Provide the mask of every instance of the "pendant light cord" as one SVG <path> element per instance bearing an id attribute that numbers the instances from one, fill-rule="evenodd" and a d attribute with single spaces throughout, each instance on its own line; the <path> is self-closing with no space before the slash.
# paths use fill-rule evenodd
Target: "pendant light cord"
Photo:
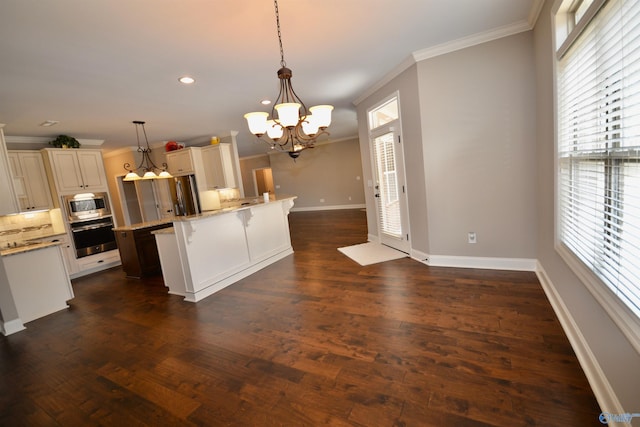
<path id="1" fill-rule="evenodd" d="M 286 67 L 286 63 L 284 59 L 284 54 L 282 41 L 280 24 L 279 15 L 278 3 L 277 0 L 274 0 L 277 28 L 277 32 L 279 43 L 280 52 L 281 58 L 281 62 L 280 60 L 281 67 Z"/>

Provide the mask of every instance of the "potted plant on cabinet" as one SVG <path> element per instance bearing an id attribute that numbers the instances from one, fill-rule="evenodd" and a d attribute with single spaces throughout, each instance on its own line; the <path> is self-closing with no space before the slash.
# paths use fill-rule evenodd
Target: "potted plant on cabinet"
<path id="1" fill-rule="evenodd" d="M 49 142 L 49 144 L 57 148 L 79 148 L 80 144 L 77 139 L 66 135 L 60 135 L 54 140 Z"/>

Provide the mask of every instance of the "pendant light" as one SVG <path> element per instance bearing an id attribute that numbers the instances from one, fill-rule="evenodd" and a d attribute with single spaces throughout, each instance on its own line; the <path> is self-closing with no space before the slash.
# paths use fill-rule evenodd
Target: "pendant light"
<path id="1" fill-rule="evenodd" d="M 292 70 L 286 67 L 283 48 L 279 16 L 278 1 L 274 0 L 278 39 L 281 59 L 280 63 L 281 67 L 277 73 L 280 84 L 280 90 L 271 112 L 270 118 L 268 112 L 253 112 L 243 115 L 247 121 L 250 132 L 262 140 L 262 136 L 266 134 L 270 140 L 263 140 L 272 146 L 272 148 L 287 152 L 295 160 L 304 149 L 313 147 L 318 137 L 324 134 L 328 135 L 327 128 L 331 122 L 331 113 L 334 107 L 330 105 L 319 105 L 308 108 L 295 92 L 291 84 Z"/>
<path id="2" fill-rule="evenodd" d="M 167 170 L 167 163 L 162 164 L 162 169 L 158 168 L 152 160 L 150 156 L 151 151 L 144 126 L 145 122 L 143 121 L 132 121 L 136 128 L 137 144 L 137 152 L 141 154 L 141 161 L 137 168 L 132 169 L 130 163 L 126 162 L 123 166 L 128 172 L 123 179 L 123 181 L 133 181 L 143 179 L 152 179 L 173 178 Z M 139 128 L 141 128 L 145 139 L 146 147 L 140 145 Z M 141 176 L 135 171 L 140 171 L 144 174 Z"/>

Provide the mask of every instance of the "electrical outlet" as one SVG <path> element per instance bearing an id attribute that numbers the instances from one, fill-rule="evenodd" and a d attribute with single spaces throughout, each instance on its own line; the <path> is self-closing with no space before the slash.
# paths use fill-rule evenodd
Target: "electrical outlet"
<path id="1" fill-rule="evenodd" d="M 468 243 L 473 244 L 477 243 L 477 237 L 475 232 L 469 232 L 468 235 Z"/>
<path id="2" fill-rule="evenodd" d="M 324 197 L 323 199 L 322 197 L 320 200 L 320 203 L 324 203 L 325 201 Z"/>

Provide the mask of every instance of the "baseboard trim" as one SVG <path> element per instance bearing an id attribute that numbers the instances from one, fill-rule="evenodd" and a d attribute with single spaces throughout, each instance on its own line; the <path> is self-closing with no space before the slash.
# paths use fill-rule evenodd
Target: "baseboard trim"
<path id="1" fill-rule="evenodd" d="M 293 207 L 291 210 L 292 212 L 309 211 L 337 210 L 350 209 L 362 209 L 366 208 L 366 204 L 352 204 L 350 205 L 334 205 L 326 206 L 304 207 Z"/>
<path id="2" fill-rule="evenodd" d="M 412 251 L 412 257 L 430 266 L 444 267 L 471 268 L 502 270 L 529 271 L 536 271 L 537 263 L 536 259 L 508 258 L 478 257 L 455 256 L 429 255 L 416 251 Z M 420 259 L 416 258 L 413 254 L 419 254 Z"/>
<path id="3" fill-rule="evenodd" d="M 613 389 L 607 379 L 583 335 L 553 283 L 548 276 L 541 264 L 537 261 L 536 273 L 546 295 L 568 338 L 602 411 L 614 414 L 621 414 L 625 413 L 623 408 Z M 624 423 L 608 422 L 610 426 L 629 426 L 632 424 Z"/>
<path id="4" fill-rule="evenodd" d="M 7 336 L 12 334 L 26 329 L 21 320 L 22 319 L 15 319 L 10 321 L 4 322 L 1 325 L 1 331 L 3 335 Z"/>

